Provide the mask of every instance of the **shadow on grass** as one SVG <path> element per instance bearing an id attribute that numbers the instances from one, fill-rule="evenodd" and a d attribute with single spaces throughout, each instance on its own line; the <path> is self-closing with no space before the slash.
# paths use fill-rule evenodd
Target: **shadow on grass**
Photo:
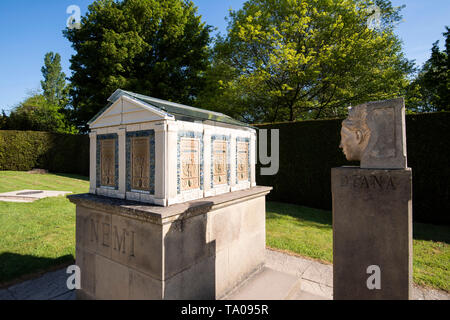
<path id="1" fill-rule="evenodd" d="M 310 208 L 297 205 L 277 202 L 267 202 L 267 208 L 266 206 L 267 216 L 268 220 L 274 217 L 270 214 L 272 213 L 280 214 L 281 215 L 285 215 L 301 220 L 313 222 L 319 224 L 326 225 L 326 227 L 332 226 L 332 216 L 331 212 L 323 210 Z"/>
<path id="2" fill-rule="evenodd" d="M 15 253 L 5 252 L 0 254 L 0 288 L 4 288 L 20 282 L 38 277 L 46 272 L 56 270 L 73 263 L 74 259 L 73 255 L 66 255 L 56 258 L 50 258 L 38 257 L 30 255 L 23 255 Z"/>
<path id="3" fill-rule="evenodd" d="M 76 174 L 59 173 L 55 173 L 51 172 L 51 174 L 58 176 L 62 176 L 63 177 L 76 179 L 80 180 L 89 181 L 89 177 Z"/>

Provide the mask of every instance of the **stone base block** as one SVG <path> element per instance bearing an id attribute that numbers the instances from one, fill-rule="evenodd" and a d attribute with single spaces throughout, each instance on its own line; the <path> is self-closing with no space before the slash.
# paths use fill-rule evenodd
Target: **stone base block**
<path id="1" fill-rule="evenodd" d="M 362 169 L 355 167 L 332 168 L 333 226 L 333 292 L 334 299 L 411 299 L 412 282 L 412 169 L 384 170 Z"/>
<path id="2" fill-rule="evenodd" d="M 265 240 L 265 196 L 272 189 L 268 187 L 255 187 L 247 190 L 238 191 L 166 207 L 159 207 L 125 200 L 103 197 L 90 194 L 74 195 L 68 198 L 77 205 L 76 246 L 76 261 L 81 270 L 81 288 L 76 296 L 81 299 L 212 299 L 221 298 L 264 264 Z"/>

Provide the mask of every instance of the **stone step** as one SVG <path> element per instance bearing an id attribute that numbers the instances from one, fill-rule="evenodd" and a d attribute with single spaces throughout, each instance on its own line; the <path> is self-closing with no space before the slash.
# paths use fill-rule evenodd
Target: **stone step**
<path id="1" fill-rule="evenodd" d="M 225 300 L 286 300 L 295 299 L 299 296 L 302 297 L 300 290 L 300 279 L 293 275 L 277 271 L 267 267 L 263 267 L 261 271 L 253 275 L 240 286 L 223 298 Z M 313 295 L 305 293 L 304 292 L 303 297 L 310 300 Z"/>

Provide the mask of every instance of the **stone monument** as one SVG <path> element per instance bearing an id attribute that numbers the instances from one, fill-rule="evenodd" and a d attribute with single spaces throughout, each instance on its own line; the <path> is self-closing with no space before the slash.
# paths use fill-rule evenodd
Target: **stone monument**
<path id="1" fill-rule="evenodd" d="M 265 239 L 265 196 L 272 188 L 255 186 L 256 129 L 222 114 L 178 104 L 118 89 L 109 99 L 108 105 L 90 121 L 90 194 L 74 195 L 68 198 L 76 204 L 76 262 L 81 270 L 81 288 L 76 294 L 83 299 L 219 299 L 264 265 Z"/>
<path id="2" fill-rule="evenodd" d="M 360 161 L 360 167 L 341 167 L 332 169 L 331 174 L 333 213 L 333 286 L 334 299 L 411 299 L 412 279 L 412 170 L 407 168 L 405 114 L 404 99 L 400 99 L 371 102 L 351 108 L 347 119 L 343 120 L 341 132 L 341 147 L 348 161 Z"/>

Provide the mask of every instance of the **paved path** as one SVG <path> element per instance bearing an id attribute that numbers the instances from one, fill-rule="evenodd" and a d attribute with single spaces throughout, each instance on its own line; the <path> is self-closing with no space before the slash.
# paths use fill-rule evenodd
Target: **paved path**
<path id="1" fill-rule="evenodd" d="M 295 288 L 295 292 L 289 293 L 289 299 L 298 300 L 323 299 L 332 299 L 332 286 L 333 280 L 332 265 L 323 264 L 315 261 L 270 250 L 266 250 L 266 267 L 279 272 L 275 276 L 281 279 L 286 277 L 279 273 L 283 273 L 296 279 L 299 286 Z M 49 272 L 36 279 L 26 281 L 12 286 L 6 289 L 0 290 L 0 300 L 71 300 L 75 299 L 75 292 L 67 289 L 66 283 L 68 276 L 65 268 L 54 272 Z M 420 300 L 450 300 L 450 294 L 437 290 L 425 288 L 414 285 L 413 290 L 413 299 Z"/>
<path id="2" fill-rule="evenodd" d="M 68 289 L 66 283 L 69 274 L 66 273 L 66 268 L 53 272 L 49 272 L 38 278 L 20 283 L 12 286 L 6 289 L 0 290 L 0 300 L 75 300 L 75 292 Z"/>

